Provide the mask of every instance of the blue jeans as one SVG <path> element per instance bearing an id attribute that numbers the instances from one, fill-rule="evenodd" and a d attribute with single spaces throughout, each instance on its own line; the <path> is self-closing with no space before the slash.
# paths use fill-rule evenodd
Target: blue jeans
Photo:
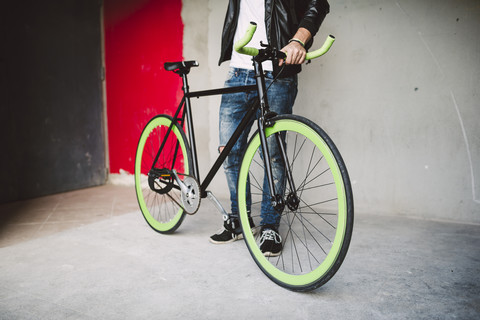
<path id="1" fill-rule="evenodd" d="M 244 116 L 257 99 L 258 94 L 255 90 L 247 93 L 242 93 L 226 94 L 222 96 L 219 119 L 220 145 L 221 147 L 225 146 Z M 230 191 L 231 211 L 233 217 L 238 216 L 239 210 L 238 206 L 237 193 L 238 178 L 243 155 L 246 149 L 248 135 L 253 123 L 257 119 L 252 119 L 241 135 L 223 164 L 224 169 L 227 179 L 228 186 Z M 297 75 L 291 77 L 278 79 L 270 88 L 267 93 L 267 97 L 271 111 L 281 114 L 291 114 L 297 93 Z M 225 87 L 229 87 L 245 85 L 252 85 L 256 83 L 253 70 L 249 70 L 237 68 L 230 68 L 227 78 L 225 82 Z M 262 200 L 261 225 L 273 225 L 278 226 L 280 222 L 280 216 L 273 208 L 271 204 L 271 200 L 269 196 L 264 196 Z M 272 83 L 273 77 L 272 72 L 266 71 L 266 84 L 267 88 Z M 249 186 L 247 186 L 247 211 L 251 210 L 251 200 Z M 265 175 L 264 184 L 264 190 L 269 190 L 267 180 Z M 275 156 L 272 156 L 271 163 L 275 162 Z M 272 164 L 274 171 L 276 167 Z M 274 150 L 271 154 L 275 155 Z"/>

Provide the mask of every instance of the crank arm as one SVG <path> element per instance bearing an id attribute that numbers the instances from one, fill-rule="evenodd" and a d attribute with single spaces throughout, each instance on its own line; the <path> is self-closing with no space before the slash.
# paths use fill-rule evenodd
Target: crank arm
<path id="1" fill-rule="evenodd" d="M 186 194 L 187 192 L 188 194 L 188 189 L 185 185 L 180 179 L 178 175 L 176 170 L 174 169 L 173 168 L 172 173 L 173 175 L 182 192 Z"/>

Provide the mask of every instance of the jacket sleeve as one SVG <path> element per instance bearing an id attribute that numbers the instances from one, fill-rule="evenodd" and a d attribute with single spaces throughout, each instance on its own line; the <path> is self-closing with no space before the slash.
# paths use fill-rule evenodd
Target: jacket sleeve
<path id="1" fill-rule="evenodd" d="M 302 27 L 307 29 L 312 34 L 312 38 L 317 33 L 324 19 L 329 12 L 330 6 L 329 8 L 329 3 L 325 0 L 310 0 L 308 2 L 306 10 L 303 16 L 300 20 L 299 24 L 299 28 Z"/>

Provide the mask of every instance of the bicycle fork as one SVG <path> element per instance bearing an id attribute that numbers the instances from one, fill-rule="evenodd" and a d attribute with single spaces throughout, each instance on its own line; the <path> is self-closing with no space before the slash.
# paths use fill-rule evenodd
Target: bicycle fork
<path id="1" fill-rule="evenodd" d="M 269 188 L 272 207 L 279 213 L 282 213 L 286 204 L 290 210 L 295 211 L 298 207 L 300 201 L 297 194 L 292 172 L 290 167 L 287 153 L 285 148 L 285 144 L 281 135 L 279 132 L 273 134 L 273 139 L 272 143 L 277 143 L 279 155 L 283 166 L 283 174 L 285 175 L 286 183 L 284 181 L 285 187 L 287 183 L 291 191 L 286 196 L 286 200 L 279 192 L 278 188 L 276 188 L 272 165 L 272 156 L 269 149 L 266 134 L 266 128 L 272 125 L 269 120 L 265 121 L 263 117 L 258 119 L 259 133 L 265 171 L 267 178 Z"/>
<path id="2" fill-rule="evenodd" d="M 258 129 L 263 157 L 264 166 L 270 192 L 270 196 L 272 207 L 279 213 L 283 212 L 285 205 L 285 201 L 282 195 L 277 192 L 274 179 L 270 152 L 268 146 L 266 134 L 266 128 L 274 125 L 270 119 L 276 115 L 269 110 L 264 77 L 262 76 L 263 70 L 261 63 L 254 59 L 254 67 L 259 96 L 261 115 L 257 120 Z M 281 134 L 277 132 L 274 134 L 285 170 L 286 178 L 291 191 L 287 198 L 287 206 L 292 210 L 296 210 L 300 202 L 298 198 L 292 174 L 284 144 L 282 140 Z"/>

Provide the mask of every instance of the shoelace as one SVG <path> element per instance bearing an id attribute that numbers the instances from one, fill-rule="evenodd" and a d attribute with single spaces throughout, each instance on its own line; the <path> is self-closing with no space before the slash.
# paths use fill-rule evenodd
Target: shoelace
<path id="1" fill-rule="evenodd" d="M 262 233 L 260 241 L 260 245 L 262 245 L 265 241 L 270 240 L 275 241 L 275 243 L 281 243 L 281 238 L 279 234 L 273 230 L 271 229 L 267 229 L 262 232 Z"/>
<path id="2" fill-rule="evenodd" d="M 218 230 L 216 234 L 220 234 L 224 232 L 224 231 L 228 231 L 229 232 L 234 233 L 234 230 L 232 221 L 229 218 L 226 223 L 228 226 L 227 228 L 224 223 L 221 229 Z"/>

